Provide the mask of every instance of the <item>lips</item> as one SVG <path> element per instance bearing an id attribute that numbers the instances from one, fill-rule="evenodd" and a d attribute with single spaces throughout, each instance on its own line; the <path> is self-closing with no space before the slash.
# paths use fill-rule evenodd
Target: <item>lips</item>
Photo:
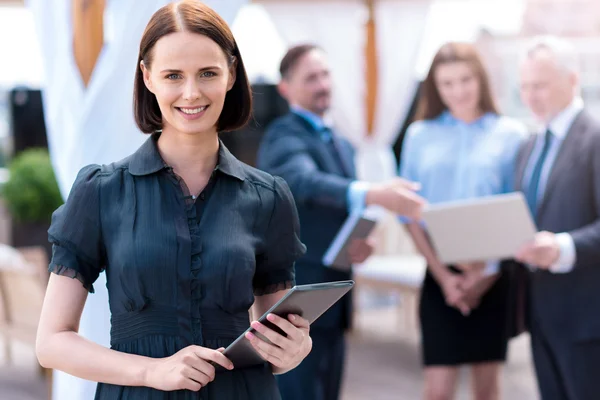
<path id="1" fill-rule="evenodd" d="M 204 115 L 209 106 L 207 105 L 203 106 L 191 107 L 175 107 L 175 108 L 184 119 L 189 120 L 194 120 L 199 118 Z"/>
<path id="2" fill-rule="evenodd" d="M 200 113 L 205 110 L 208 106 L 202 106 L 195 108 L 191 108 L 185 107 L 187 108 L 179 107 L 175 107 L 179 110 L 184 113 L 188 115 L 192 115 Z"/>

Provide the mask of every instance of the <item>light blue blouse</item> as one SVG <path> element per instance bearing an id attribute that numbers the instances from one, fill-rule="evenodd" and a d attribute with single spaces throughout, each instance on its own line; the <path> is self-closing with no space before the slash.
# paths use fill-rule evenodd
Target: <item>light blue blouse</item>
<path id="1" fill-rule="evenodd" d="M 400 176 L 413 181 L 420 182 L 422 186 L 420 193 L 430 204 L 506 193 L 514 191 L 514 171 L 516 154 L 527 133 L 525 126 L 513 119 L 491 113 L 487 113 L 477 120 L 468 124 L 455 118 L 447 110 L 435 119 L 415 122 L 409 126 L 403 145 L 400 166 Z"/>

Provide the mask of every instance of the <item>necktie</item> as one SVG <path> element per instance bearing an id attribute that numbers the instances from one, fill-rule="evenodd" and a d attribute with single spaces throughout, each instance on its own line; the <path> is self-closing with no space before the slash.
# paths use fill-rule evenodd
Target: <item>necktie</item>
<path id="1" fill-rule="evenodd" d="M 351 177 L 350 172 L 340 153 L 337 142 L 336 138 L 334 136 L 333 132 L 330 127 L 325 127 L 320 132 L 323 140 L 326 144 L 329 151 L 332 155 L 338 164 L 344 176 Z"/>
<path id="2" fill-rule="evenodd" d="M 527 200 L 529 207 L 531 211 L 534 216 L 536 215 L 538 200 L 538 196 L 540 180 L 542 169 L 550 147 L 553 136 L 551 130 L 546 130 L 544 138 L 544 142 L 542 150 L 534 166 L 529 184 L 527 188 L 526 195 Z"/>

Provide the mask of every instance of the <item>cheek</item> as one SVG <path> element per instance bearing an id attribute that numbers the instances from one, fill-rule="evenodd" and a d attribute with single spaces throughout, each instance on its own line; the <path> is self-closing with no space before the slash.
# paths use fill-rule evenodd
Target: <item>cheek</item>
<path id="1" fill-rule="evenodd" d="M 438 88 L 438 91 L 443 102 L 447 103 L 451 102 L 454 96 L 453 94 L 453 90 L 451 87 L 446 86 Z"/>
<path id="2" fill-rule="evenodd" d="M 160 107 L 163 112 L 168 110 L 172 105 L 180 96 L 180 91 L 176 85 L 160 85 L 155 90 L 155 95 L 157 99 L 158 103 Z"/>

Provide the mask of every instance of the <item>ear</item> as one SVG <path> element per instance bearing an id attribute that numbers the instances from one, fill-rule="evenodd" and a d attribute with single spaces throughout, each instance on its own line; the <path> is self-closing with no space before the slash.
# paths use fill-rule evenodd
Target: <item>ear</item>
<path id="1" fill-rule="evenodd" d="M 571 72 L 569 75 L 569 80 L 572 86 L 575 87 L 579 87 L 580 79 L 579 74 L 575 72 Z"/>
<path id="2" fill-rule="evenodd" d="M 153 87 L 149 69 L 148 68 L 147 69 L 142 59 L 142 61 L 140 61 L 140 68 L 142 72 L 145 85 L 150 92 L 153 93 Z"/>
<path id="3" fill-rule="evenodd" d="M 285 99 L 289 101 L 288 99 L 289 87 L 289 83 L 284 79 L 282 79 L 279 83 L 278 82 L 277 89 L 280 95 Z"/>
<path id="4" fill-rule="evenodd" d="M 236 73 L 238 62 L 234 55 L 233 60 L 233 61 L 230 67 L 229 68 L 229 77 L 227 87 L 227 91 L 230 91 L 233 87 L 236 81 L 237 75 Z"/>

